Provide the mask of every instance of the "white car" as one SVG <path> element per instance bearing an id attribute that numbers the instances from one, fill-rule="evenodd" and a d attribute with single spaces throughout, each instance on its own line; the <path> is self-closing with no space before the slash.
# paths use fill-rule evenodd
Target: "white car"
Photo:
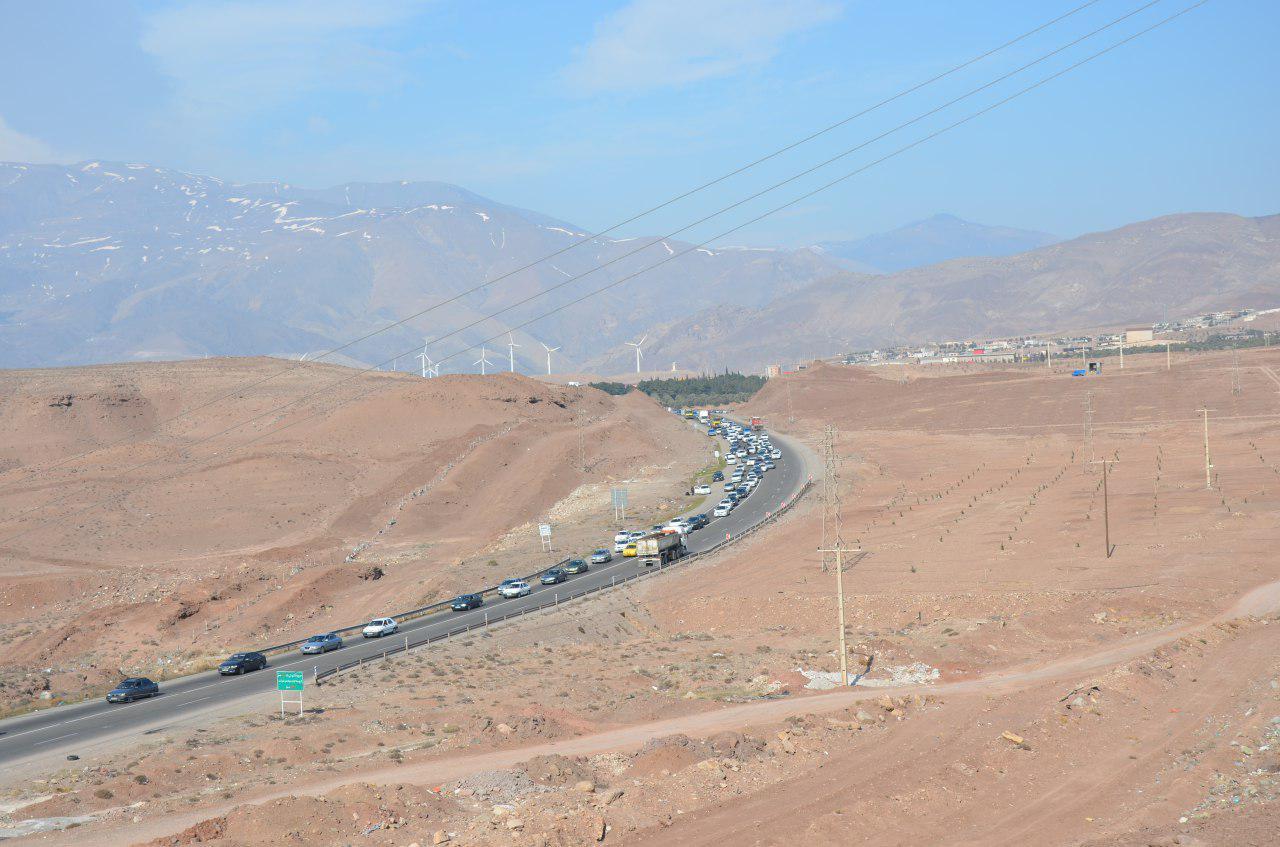
<path id="1" fill-rule="evenodd" d="M 780 450 L 775 449 L 770 452 L 770 458 L 774 460 L 778 460 L 782 458 L 782 454 Z"/>
<path id="2" fill-rule="evenodd" d="M 700 484 L 693 489 L 695 495 L 706 495 L 711 493 L 711 487 L 706 484 Z"/>
<path id="3" fill-rule="evenodd" d="M 734 454 L 730 453 L 725 456 L 725 462 L 730 465 L 734 464 L 738 461 Z"/>
<path id="4" fill-rule="evenodd" d="M 525 596 L 531 593 L 531 586 L 526 582 L 522 580 L 511 579 L 506 581 L 499 586 L 498 592 L 502 597 L 510 599 Z"/>
<path id="5" fill-rule="evenodd" d="M 716 506 L 712 513 L 713 517 L 723 517 L 728 516 L 731 510 L 730 507 L 722 504 Z"/>
<path id="6" fill-rule="evenodd" d="M 372 620 L 363 628 L 362 632 L 363 638 L 370 638 L 381 637 L 393 634 L 398 631 L 398 624 L 393 618 L 378 618 Z"/>

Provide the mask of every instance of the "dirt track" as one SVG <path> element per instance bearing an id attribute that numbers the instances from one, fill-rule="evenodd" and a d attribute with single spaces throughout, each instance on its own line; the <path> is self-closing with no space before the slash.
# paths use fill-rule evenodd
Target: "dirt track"
<path id="1" fill-rule="evenodd" d="M 652 739 L 675 734 L 706 737 L 718 732 L 775 724 L 792 716 L 833 712 L 889 696 L 920 693 L 917 686 L 862 689 L 748 704 L 527 747 L 440 759 L 418 765 L 363 771 L 332 780 L 298 784 L 230 804 L 126 827 L 123 831 L 98 830 L 93 838 L 101 847 L 125 847 L 173 833 L 247 802 L 264 803 L 287 796 L 323 796 L 343 786 L 361 783 L 413 783 L 430 786 L 450 782 L 481 771 L 508 768 L 533 757 L 549 755 L 580 756 L 637 748 Z M 976 698 L 1003 696 L 1049 684 L 1061 686 L 1141 656 L 1211 626 L 1245 617 L 1265 617 L 1280 614 L 1280 584 L 1279 580 L 1251 590 L 1215 618 L 1151 633 L 1098 651 L 1007 670 L 980 678 L 931 686 L 928 695 L 948 700 L 948 709 L 970 710 Z M 854 772 L 832 766 L 816 775 L 799 775 L 792 786 L 685 818 L 676 829 L 664 829 L 664 838 L 675 838 L 682 844 L 724 844 L 727 837 L 737 843 L 794 843 L 787 823 L 805 815 L 807 807 L 820 807 L 845 795 L 853 779 L 866 780 L 866 762 L 859 761 Z M 986 832 L 975 841 L 947 841 L 952 844 L 1003 844 L 1050 843 L 1036 834 L 1043 821 L 1061 816 L 1066 797 L 1080 803 L 1082 793 L 1113 790 L 1108 784 L 1089 779 L 1079 784 L 1065 784 L 1038 799 L 1039 817 L 1023 810 L 1007 819 L 985 820 Z M 1228 696 L 1237 677 L 1257 669 L 1251 664 L 1216 668 L 1220 680 L 1206 680 L 1188 704 L 1191 723 L 1210 711 L 1214 698 Z M 938 726 L 928 719 L 916 722 L 907 738 L 898 738 L 893 761 L 933 756 Z M 1280 632 L 1271 631 L 1268 639 L 1252 646 L 1255 660 L 1272 660 Z M 39 843 L 53 845 L 81 843 L 74 833 L 42 838 Z M 883 762 L 878 766 L 887 773 L 900 765 Z M 1171 728 L 1167 746 L 1177 740 L 1179 730 Z M 761 840 L 760 831 L 774 831 L 777 835 Z M 1125 756 L 1117 756 L 1115 764 L 1129 764 Z"/>
<path id="2" fill-rule="evenodd" d="M 862 370 L 819 367 L 766 388 L 749 409 L 812 445 L 827 421 L 840 428 L 843 539 L 870 551 L 846 577 L 851 661 L 874 660 L 864 688 L 823 694 L 803 691 L 807 674 L 835 670 L 833 578 L 821 568 L 822 511 L 816 500 L 724 555 L 592 607 L 590 615 L 553 616 L 409 661 L 391 675 L 371 670 L 328 692 L 324 713 L 292 728 L 249 715 L 54 778 L 63 794 L 42 804 L 37 814 L 101 811 L 103 843 L 130 843 L 200 824 L 166 843 L 262 847 L 284 836 L 312 838 L 318 809 L 359 817 L 354 836 L 392 813 L 366 806 L 395 782 L 421 790 L 449 782 L 448 810 L 404 811 L 410 831 L 373 840 L 392 847 L 446 827 L 460 844 L 592 844 L 603 825 L 607 843 L 918 844 L 1163 844 L 1262 845 L 1280 806 L 1280 719 L 1280 563 L 1274 556 L 1280 509 L 1280 399 L 1263 369 L 1280 365 L 1276 351 L 1257 351 L 1243 358 L 1243 392 L 1232 393 L 1229 357 L 1191 357 L 1169 373 L 1144 361 L 1090 382 L 1052 371 L 933 372 L 902 384 Z M 456 778 L 573 773 L 549 792 L 526 794 L 494 812 L 496 801 L 451 791 Z M 1114 551 L 1102 552 L 1103 494 L 1092 458 L 1115 456 L 1107 500 Z M 1199 405 L 1220 410 L 1212 425 L 1213 489 L 1205 489 Z M 933 685 L 870 688 L 915 665 L 939 675 Z M 571 786 L 585 774 L 622 799 L 576 794 Z M 165 775 L 165 790 L 137 789 L 134 777 Z M 192 765 L 169 775 L 175 749 Z M 99 786 L 116 792 L 116 800 L 94 799 Z M 376 707 L 363 694 L 371 685 L 381 693 Z"/>

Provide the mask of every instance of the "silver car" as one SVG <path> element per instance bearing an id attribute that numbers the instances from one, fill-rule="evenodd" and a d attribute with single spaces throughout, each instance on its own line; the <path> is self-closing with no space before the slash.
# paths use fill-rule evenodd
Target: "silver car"
<path id="1" fill-rule="evenodd" d="M 301 645 L 301 654 L 321 654 L 343 648 L 343 639 L 335 633 L 314 635 Z"/>

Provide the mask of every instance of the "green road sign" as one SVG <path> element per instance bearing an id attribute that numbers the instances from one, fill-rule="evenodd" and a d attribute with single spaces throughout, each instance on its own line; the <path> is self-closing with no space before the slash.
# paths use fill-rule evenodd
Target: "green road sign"
<path id="1" fill-rule="evenodd" d="M 277 691 L 302 691 L 304 688 L 304 672 L 300 671 L 276 671 Z"/>

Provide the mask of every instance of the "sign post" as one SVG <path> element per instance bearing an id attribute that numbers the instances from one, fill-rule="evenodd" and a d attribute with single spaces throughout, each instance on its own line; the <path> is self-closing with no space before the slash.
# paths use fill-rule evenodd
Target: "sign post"
<path id="1" fill-rule="evenodd" d="M 552 532 L 550 524 L 543 523 L 539 525 L 539 535 L 543 546 L 543 550 L 547 552 L 551 551 L 551 534 Z"/>
<path id="2" fill-rule="evenodd" d="M 611 488 L 611 504 L 614 510 L 616 522 L 626 521 L 626 507 L 628 503 L 628 489 L 624 488 Z"/>
<path id="3" fill-rule="evenodd" d="M 286 703 L 291 707 L 296 703 L 299 717 L 303 714 L 303 693 L 305 685 L 304 671 L 276 671 L 277 689 L 280 695 L 281 718 L 284 719 Z M 296 700 L 289 697 L 288 692 L 296 692 Z"/>

